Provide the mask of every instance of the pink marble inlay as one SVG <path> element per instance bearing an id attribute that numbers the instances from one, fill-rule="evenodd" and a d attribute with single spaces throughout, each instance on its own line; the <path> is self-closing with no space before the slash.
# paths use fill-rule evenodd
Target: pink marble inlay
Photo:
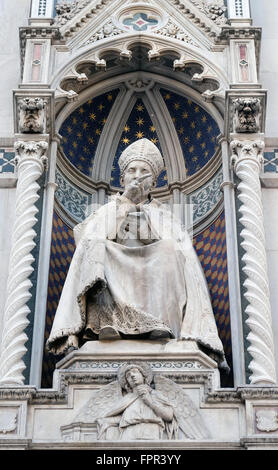
<path id="1" fill-rule="evenodd" d="M 31 77 L 32 81 L 39 81 L 40 79 L 41 61 L 40 63 L 41 55 L 41 51 L 42 45 L 40 44 L 34 44 L 33 52 L 32 71 Z"/>
<path id="2" fill-rule="evenodd" d="M 240 60 L 246 60 L 246 55 L 247 49 L 246 45 L 241 45 L 239 46 L 240 54 Z"/>
<path id="3" fill-rule="evenodd" d="M 240 61 L 239 63 L 241 72 L 241 80 L 245 82 L 248 81 L 249 81 L 249 68 L 247 60 L 247 46 L 245 45 L 239 45 L 239 49 Z"/>

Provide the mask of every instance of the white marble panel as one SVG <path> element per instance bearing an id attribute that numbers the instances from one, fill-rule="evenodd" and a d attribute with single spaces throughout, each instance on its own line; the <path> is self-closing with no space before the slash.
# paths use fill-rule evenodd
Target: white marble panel
<path id="1" fill-rule="evenodd" d="M 20 80 L 20 62 L 19 39 L 19 27 L 27 25 L 31 0 L 1 0 L 0 5 L 0 42 L 1 46 L 0 51 L 0 100 L 1 104 L 0 111 L 0 137 L 7 137 L 13 135 L 13 101 L 12 90 L 18 87 Z"/>
<path id="2" fill-rule="evenodd" d="M 276 362 L 276 370 L 278 376 L 278 250 L 268 250 L 267 252 L 268 272 L 269 276 L 270 292 L 270 297 L 272 316 L 272 326 L 274 341 L 275 352 Z"/>
<path id="3" fill-rule="evenodd" d="M 1 262 L 0 277 L 0 340 L 1 342 L 2 323 L 4 306 L 5 302 L 6 286 L 8 274 L 9 261 L 9 257 L 14 216 L 15 192 L 15 188 L 0 188 L 0 258 Z"/>
<path id="4" fill-rule="evenodd" d="M 278 250 L 278 235 L 277 237 L 278 231 L 278 188 L 268 188 L 262 190 L 263 205 L 264 215 L 264 220 L 266 243 L 266 247 L 267 251 L 272 250 Z"/>
<path id="5" fill-rule="evenodd" d="M 268 272 L 270 288 L 270 296 L 274 342 L 276 362 L 276 370 L 278 374 L 278 235 L 277 237 L 278 229 L 278 188 L 268 188 L 262 190 L 263 205 L 264 213 L 264 221 L 266 244 L 267 256 Z"/>
<path id="6" fill-rule="evenodd" d="M 35 405 L 32 411 L 29 415 L 29 429 L 32 434 L 33 442 L 41 442 L 39 441 L 50 442 L 61 441 L 62 439 L 60 427 L 70 424 L 74 421 L 80 410 L 91 396 L 95 387 L 85 388 L 79 386 L 70 392 L 69 402 L 68 405 Z M 210 406 L 206 406 L 200 409 L 200 413 L 209 431 L 210 439 L 221 441 L 230 440 L 235 441 L 240 438 L 241 430 L 240 407 L 220 404 Z M 199 407 L 200 399 L 198 387 L 194 388 L 191 386 L 185 386 L 184 388 L 187 394 L 194 402 L 197 407 Z"/>
<path id="7" fill-rule="evenodd" d="M 277 25 L 278 21 L 278 4 L 277 0 L 269 0 L 265 1 L 259 0 L 250 0 L 251 14 L 253 21 L 253 25 L 257 27 L 262 27 L 263 31 L 262 36 L 260 59 L 260 73 L 259 80 L 263 87 L 268 90 L 267 114 L 266 119 L 266 137 L 277 137 L 278 121 L 278 96 L 277 92 L 278 72 L 278 55 L 273 52 L 277 49 L 278 33 Z"/>

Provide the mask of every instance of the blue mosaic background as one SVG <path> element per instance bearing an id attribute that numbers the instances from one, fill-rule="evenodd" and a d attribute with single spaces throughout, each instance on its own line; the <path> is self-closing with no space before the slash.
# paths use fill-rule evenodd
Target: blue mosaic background
<path id="1" fill-rule="evenodd" d="M 93 166 L 94 158 L 100 136 L 110 111 L 120 90 L 116 89 L 91 99 L 75 110 L 64 122 L 59 131 L 62 136 L 62 148 L 65 155 L 76 168 L 87 176 L 91 175 Z"/>
<path id="2" fill-rule="evenodd" d="M 119 157 L 126 147 L 135 141 L 142 138 L 146 138 L 152 141 L 159 149 L 161 152 L 161 148 L 155 127 L 142 100 L 138 99 L 135 104 L 125 125 L 122 132 L 119 143 L 114 160 L 111 175 L 111 179 L 110 184 L 116 187 L 120 187 L 120 170 L 118 164 Z M 159 177 L 157 182 L 157 186 L 160 187 L 167 184 L 167 177 L 165 169 Z"/>
<path id="3" fill-rule="evenodd" d="M 222 213 L 214 223 L 208 228 L 194 238 L 193 243 L 198 256 L 204 271 L 212 301 L 212 305 L 220 337 L 222 341 L 229 366 L 232 368 L 232 354 L 230 324 L 229 305 L 228 284 L 225 221 L 224 213 Z M 62 290 L 75 248 L 75 244 L 72 230 L 54 213 L 50 263 L 47 306 L 45 332 L 45 342 L 49 336 L 51 328 Z M 55 365 L 62 357 L 50 354 L 45 351 L 43 360 L 42 381 L 42 388 L 48 388 L 52 386 L 52 378 Z M 222 386 L 233 386 L 232 371 L 228 376 L 222 377 Z"/>
<path id="4" fill-rule="evenodd" d="M 14 160 L 15 156 L 15 152 L 13 151 L 8 151 L 4 149 L 0 149 L 0 174 L 5 173 L 14 173 L 15 165 Z"/>
<path id="5" fill-rule="evenodd" d="M 189 99 L 165 89 L 161 89 L 161 93 L 175 127 L 183 153 L 188 176 L 192 175 L 203 167 L 210 159 L 217 149 L 217 137 L 220 132 L 218 126 L 211 116 L 201 107 Z M 60 129 L 60 133 L 63 137 L 62 147 L 65 155 L 76 168 L 87 176 L 91 175 L 96 150 L 102 130 L 118 94 L 119 90 L 113 91 L 89 100 L 89 101 L 76 109 L 66 120 Z M 155 143 L 161 151 L 161 147 L 158 138 L 157 131 L 145 106 L 142 99 L 138 98 L 123 128 L 113 164 L 110 184 L 115 187 L 120 188 L 118 160 L 121 153 L 128 145 L 139 139 L 144 137 L 149 139 Z M 167 186 L 167 175 L 165 170 L 159 177 L 157 187 Z"/>
<path id="6" fill-rule="evenodd" d="M 264 172 L 266 173 L 270 172 L 274 173 L 278 173 L 278 149 L 274 149 L 273 151 L 269 152 L 269 151 L 264 153 Z"/>
<path id="7" fill-rule="evenodd" d="M 188 177 L 192 175 L 203 167 L 207 163 L 217 150 L 217 137 L 220 133 L 219 127 L 212 117 L 199 105 L 187 98 L 165 89 L 160 89 L 161 93 L 175 127 L 183 153 Z"/>

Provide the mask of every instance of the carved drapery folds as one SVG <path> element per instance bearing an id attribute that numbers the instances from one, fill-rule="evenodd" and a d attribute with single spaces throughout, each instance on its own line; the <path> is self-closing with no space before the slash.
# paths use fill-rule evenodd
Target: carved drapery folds
<path id="1" fill-rule="evenodd" d="M 232 154 L 232 163 L 236 174 L 240 180 L 238 188 L 241 205 L 239 211 L 241 215 L 240 221 L 243 227 L 241 234 L 242 240 L 241 245 L 245 251 L 243 258 L 244 265 L 243 270 L 246 275 L 246 279 L 243 284 L 245 290 L 244 295 L 248 302 L 246 313 L 248 317 L 246 321 L 250 329 L 247 339 L 250 343 L 248 350 L 252 357 L 249 368 L 252 372 L 250 378 L 251 384 L 267 383 L 276 383 L 276 378 L 273 341 L 271 322 L 271 310 L 270 306 L 264 231 L 263 218 L 263 212 L 260 180 L 259 176 L 263 157 L 264 142 L 260 140 L 233 140 L 231 144 Z"/>
<path id="2" fill-rule="evenodd" d="M 36 214 L 38 210 L 35 205 L 39 197 L 38 192 L 40 187 L 37 181 L 44 171 L 47 160 L 46 154 L 48 146 L 47 142 L 43 141 L 36 142 L 32 141 L 16 141 L 15 148 L 18 177 L 15 208 L 15 219 L 11 246 L 9 272 L 7 284 L 7 296 L 5 305 L 0 360 L 0 385 L 8 384 L 17 385 L 23 385 L 22 371 L 26 368 L 22 358 L 26 351 L 25 344 L 27 337 L 24 331 L 29 322 L 27 318 L 30 310 L 27 304 L 31 296 L 30 290 L 32 284 L 29 278 L 33 270 L 32 264 L 34 259 L 31 253 L 35 245 L 34 240 L 36 233 L 33 228 L 37 221 Z"/>
<path id="3" fill-rule="evenodd" d="M 39 97 L 26 97 L 18 100 L 19 114 L 19 122 L 18 124 L 19 128 L 19 132 L 24 133 L 43 133 L 45 130 L 45 109 L 46 101 Z"/>

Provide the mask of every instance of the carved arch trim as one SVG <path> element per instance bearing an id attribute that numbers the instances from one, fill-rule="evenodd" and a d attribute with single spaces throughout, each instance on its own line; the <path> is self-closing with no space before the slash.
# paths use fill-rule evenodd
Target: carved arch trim
<path id="1" fill-rule="evenodd" d="M 211 176 L 219 166 L 213 168 L 210 160 L 207 165 L 195 174 L 187 178 L 184 162 L 184 157 L 175 128 L 159 89 L 165 87 L 170 90 L 191 99 L 205 109 L 217 123 L 222 133 L 224 124 L 221 114 L 212 103 L 203 102 L 199 93 L 184 84 L 160 75 L 146 72 L 134 72 L 113 77 L 93 85 L 80 93 L 78 103 L 79 107 L 93 96 L 110 91 L 116 88 L 120 90 L 104 127 L 95 155 L 92 179 L 93 183 L 104 182 L 109 186 L 113 159 L 117 149 L 122 129 L 129 116 L 137 98 L 141 97 L 157 129 L 162 150 L 165 161 L 169 185 L 178 182 L 190 181 L 194 190 Z M 56 121 L 57 132 L 64 121 L 77 107 L 77 102 L 71 102 L 66 105 L 60 113 Z M 150 86 L 146 86 L 142 94 L 128 83 L 140 78 L 142 82 L 150 83 Z M 90 179 L 83 175 L 83 179 Z M 216 156 L 217 162 L 220 158 Z"/>
<path id="2" fill-rule="evenodd" d="M 199 72 L 192 75 L 191 82 L 197 90 L 199 85 L 204 99 L 210 101 L 216 97 L 224 102 L 225 89 L 229 88 L 229 81 L 223 69 L 216 65 L 209 53 L 207 53 L 188 44 L 182 44 L 177 40 L 171 38 L 154 36 L 154 34 L 131 34 L 125 38 L 120 38 L 116 37 L 108 38 L 98 44 L 90 44 L 85 48 L 79 49 L 72 55 L 70 60 L 59 69 L 52 81 L 52 88 L 56 90 L 56 100 L 72 100 L 78 98 L 78 93 L 89 85 L 96 77 L 86 75 L 86 73 L 80 71 L 85 64 L 89 64 L 93 70 L 102 72 L 100 76 L 104 73 L 108 76 L 115 73 L 108 66 L 106 58 L 109 54 L 113 53 L 121 63 L 114 68 L 114 71 L 119 68 L 123 69 L 123 62 L 128 67 L 134 57 L 133 52 L 135 46 L 138 45 L 147 49 L 147 53 L 146 64 L 150 65 L 154 62 L 156 70 L 159 66 L 156 62 L 166 56 L 171 55 L 172 66 L 168 70 L 177 75 L 177 79 L 181 81 L 186 78 L 181 75 L 186 68 L 194 65 L 199 68 Z M 69 90 L 69 83 L 73 89 Z M 98 77 L 103 80 L 105 77 Z M 208 84 L 207 90 L 206 83 Z"/>

